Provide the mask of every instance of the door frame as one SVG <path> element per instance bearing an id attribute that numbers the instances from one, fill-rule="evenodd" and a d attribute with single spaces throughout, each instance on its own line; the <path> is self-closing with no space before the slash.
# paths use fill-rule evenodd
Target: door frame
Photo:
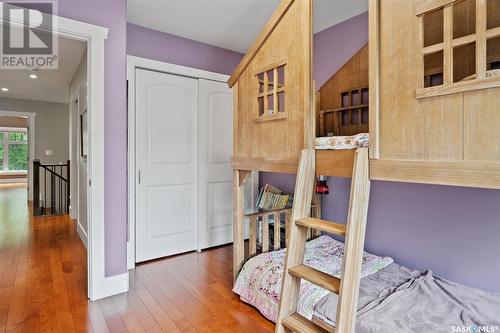
<path id="1" fill-rule="evenodd" d="M 87 194 L 88 202 L 88 241 L 87 252 L 88 296 L 92 301 L 127 291 L 129 287 L 128 271 L 122 274 L 106 277 L 105 264 L 105 208 L 104 185 L 105 181 L 104 166 L 104 97 L 105 41 L 108 35 L 108 28 L 103 27 L 55 15 L 52 15 L 54 26 L 42 25 L 38 28 L 69 38 L 86 42 L 88 55 L 87 62 L 87 76 L 88 88 L 87 92 L 89 120 L 89 139 L 88 172 L 89 181 Z M 21 20 L 11 19 L 8 23 L 22 28 L 25 23 Z M 5 18 L 0 14 L 0 24 L 4 24 Z"/>
<path id="2" fill-rule="evenodd" d="M 154 71 L 197 79 L 203 79 L 226 83 L 229 77 L 228 75 L 188 67 L 159 61 L 151 59 L 127 55 L 127 80 L 128 84 L 127 88 L 128 94 L 128 123 L 127 127 L 128 137 L 128 209 L 127 258 L 127 269 L 134 269 L 136 264 L 135 257 L 135 240 L 136 218 L 136 182 L 137 178 L 136 161 L 136 120 L 135 97 L 135 75 L 136 69 L 142 69 Z M 253 182 L 254 192 L 258 192 L 258 177 L 253 177 Z M 198 232 L 197 230 L 197 247 L 199 252 Z M 196 158 L 196 169 L 198 162 Z"/>
<path id="3" fill-rule="evenodd" d="M 20 112 L 16 111 L 0 110 L 0 116 L 21 117 L 26 117 L 28 120 L 28 168 L 27 173 L 28 201 L 33 201 L 33 190 L 32 181 L 33 163 L 35 151 L 35 121 L 36 113 L 32 112 Z"/>

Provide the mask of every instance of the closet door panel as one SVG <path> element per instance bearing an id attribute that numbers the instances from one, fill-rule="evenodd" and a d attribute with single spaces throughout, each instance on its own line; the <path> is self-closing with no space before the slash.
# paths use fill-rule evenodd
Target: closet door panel
<path id="1" fill-rule="evenodd" d="M 198 197 L 199 207 L 198 214 L 199 248 L 202 249 L 232 242 L 232 170 L 231 165 L 233 122 L 233 101 L 232 92 L 225 83 L 199 79 L 199 108 L 198 167 L 199 190 Z"/>
<path id="2" fill-rule="evenodd" d="M 197 80 L 191 78 L 144 70 L 136 70 L 136 165 L 137 170 L 136 197 L 136 261 L 138 262 L 194 250 L 197 246 L 196 239 L 196 205 L 197 196 L 196 161 L 197 109 L 198 105 Z"/>

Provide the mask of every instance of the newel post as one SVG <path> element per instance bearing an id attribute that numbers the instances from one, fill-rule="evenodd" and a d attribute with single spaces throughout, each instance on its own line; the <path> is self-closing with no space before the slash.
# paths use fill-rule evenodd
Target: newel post
<path id="1" fill-rule="evenodd" d="M 36 215 L 40 215 L 40 180 L 39 182 L 40 174 L 40 160 L 36 159 L 34 160 L 33 161 L 33 214 Z"/>

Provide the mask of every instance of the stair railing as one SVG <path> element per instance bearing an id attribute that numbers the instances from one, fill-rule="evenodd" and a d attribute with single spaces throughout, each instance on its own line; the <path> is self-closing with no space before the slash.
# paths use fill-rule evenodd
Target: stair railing
<path id="1" fill-rule="evenodd" d="M 38 159 L 33 161 L 33 212 L 34 216 L 47 215 L 65 214 L 69 213 L 70 201 L 70 163 L 69 159 L 65 164 L 42 164 Z"/>

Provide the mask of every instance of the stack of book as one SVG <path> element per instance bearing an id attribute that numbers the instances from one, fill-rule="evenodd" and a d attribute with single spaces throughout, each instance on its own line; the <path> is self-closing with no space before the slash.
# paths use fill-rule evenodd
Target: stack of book
<path id="1" fill-rule="evenodd" d="M 277 188 L 268 184 L 266 184 L 261 190 L 257 201 L 256 208 L 260 210 L 275 210 L 287 208 L 291 207 L 292 200 L 292 196 L 289 195 Z"/>

